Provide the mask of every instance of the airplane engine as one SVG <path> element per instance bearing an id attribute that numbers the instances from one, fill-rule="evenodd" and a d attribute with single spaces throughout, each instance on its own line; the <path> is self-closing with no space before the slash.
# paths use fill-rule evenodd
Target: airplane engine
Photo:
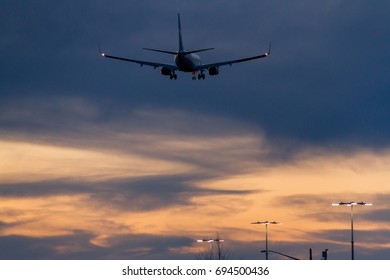
<path id="1" fill-rule="evenodd" d="M 210 67 L 208 69 L 209 75 L 213 76 L 214 75 L 218 75 L 219 73 L 219 68 L 215 66 Z"/>
<path id="2" fill-rule="evenodd" d="M 171 69 L 164 67 L 162 67 L 160 73 L 163 75 L 167 76 L 171 76 L 173 75 L 173 71 Z"/>
<path id="3" fill-rule="evenodd" d="M 176 76 L 175 71 L 170 69 L 166 67 L 162 67 L 160 72 L 162 75 L 169 76 L 171 80 L 174 79 L 176 80 L 177 78 L 177 74 Z"/>

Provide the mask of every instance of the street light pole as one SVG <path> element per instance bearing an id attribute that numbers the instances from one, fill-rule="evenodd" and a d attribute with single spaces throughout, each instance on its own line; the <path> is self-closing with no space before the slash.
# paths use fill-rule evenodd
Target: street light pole
<path id="1" fill-rule="evenodd" d="M 351 202 L 351 213 L 350 211 L 351 219 L 351 260 L 354 260 L 355 259 L 354 248 L 354 232 L 353 215 L 353 206 L 354 206 Z"/>
<path id="2" fill-rule="evenodd" d="M 253 222 L 250 224 L 258 224 L 265 225 L 266 229 L 266 251 L 265 249 L 266 256 L 266 260 L 270 259 L 269 258 L 268 241 L 268 225 L 271 224 L 282 224 L 279 222 L 275 222 L 277 221 L 272 222 L 266 221 L 261 222 L 257 221 L 258 222 Z"/>
<path id="3" fill-rule="evenodd" d="M 213 259 L 213 250 L 212 243 L 217 242 L 218 242 L 219 245 L 220 242 L 224 242 L 224 240 L 222 239 L 216 238 L 214 239 L 211 238 L 207 239 L 201 239 L 195 240 L 199 243 L 201 243 L 205 242 L 209 243 L 209 249 L 210 255 L 210 259 Z"/>
<path id="4" fill-rule="evenodd" d="M 344 205 L 350 207 L 351 207 L 350 215 L 351 219 L 351 260 L 355 260 L 354 243 L 355 243 L 354 238 L 354 230 L 353 211 L 353 207 L 357 205 L 366 206 L 372 206 L 372 203 L 358 202 L 340 202 L 338 203 L 332 203 L 332 206 L 340 206 Z"/>

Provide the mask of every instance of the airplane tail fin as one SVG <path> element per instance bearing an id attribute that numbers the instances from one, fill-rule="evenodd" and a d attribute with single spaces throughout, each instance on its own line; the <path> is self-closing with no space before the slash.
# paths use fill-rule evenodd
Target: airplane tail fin
<path id="1" fill-rule="evenodd" d="M 189 51 L 185 51 L 184 48 L 182 38 L 181 26 L 180 17 L 180 12 L 178 15 L 178 23 L 179 41 L 179 50 L 175 52 L 171 51 L 162 50 L 158 49 L 144 48 L 142 49 L 152 51 L 163 53 L 175 55 L 179 54 L 185 55 L 195 53 L 202 52 L 214 49 L 215 48 L 208 48 L 195 50 Z"/>
<path id="2" fill-rule="evenodd" d="M 180 17 L 180 13 L 178 13 L 178 24 L 179 42 L 179 50 L 176 52 L 169 51 L 156 49 L 146 48 L 142 48 L 145 50 L 153 51 L 158 52 L 169 54 L 176 55 L 179 53 L 185 53 L 182 39 L 181 26 Z M 191 53 L 203 51 L 205 50 L 198 50 L 196 51 L 189 52 L 187 53 Z"/>
<path id="3" fill-rule="evenodd" d="M 181 34 L 181 33 L 180 14 L 181 13 L 177 14 L 177 18 L 179 29 L 179 50 L 175 52 L 163 50 L 154 49 L 144 48 L 142 49 L 149 51 L 164 53 L 176 55 L 179 53 L 186 53 L 186 51 L 184 51 L 183 40 Z M 189 52 L 187 53 L 191 53 L 203 51 L 205 50 L 198 50 L 196 51 Z"/>
<path id="4" fill-rule="evenodd" d="M 183 42 L 182 39 L 181 26 L 180 17 L 180 13 L 178 13 L 178 24 L 179 40 L 179 52 L 183 52 L 184 50 Z"/>
<path id="5" fill-rule="evenodd" d="M 182 37 L 181 27 L 180 14 L 179 12 L 178 14 L 178 22 L 179 40 L 179 51 L 180 53 L 185 55 L 188 54 L 201 52 L 211 50 L 215 48 L 200 49 L 198 50 L 189 51 L 185 51 L 184 48 Z"/>

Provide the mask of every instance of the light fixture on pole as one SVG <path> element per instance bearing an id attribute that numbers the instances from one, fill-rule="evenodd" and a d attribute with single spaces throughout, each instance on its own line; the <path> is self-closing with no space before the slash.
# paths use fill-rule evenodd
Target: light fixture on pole
<path id="1" fill-rule="evenodd" d="M 332 203 L 332 206 L 346 206 L 351 207 L 351 247 L 351 258 L 353 261 L 355 257 L 354 254 L 354 232 L 353 213 L 353 207 L 358 205 L 363 206 L 372 206 L 372 203 L 360 202 L 341 202 L 337 203 Z"/>
<path id="2" fill-rule="evenodd" d="M 209 243 L 209 247 L 210 259 L 212 259 L 213 255 L 212 245 L 215 241 L 216 242 L 218 243 L 218 247 L 219 249 L 219 244 L 220 242 L 224 242 L 224 240 L 223 239 L 215 238 L 210 238 L 208 239 L 201 239 L 195 240 L 199 243 L 201 243 L 205 242 Z"/>
<path id="3" fill-rule="evenodd" d="M 218 239 L 205 239 L 197 240 L 197 242 L 210 242 L 208 243 L 215 242 L 224 242 L 224 240 L 220 239 L 216 238 Z"/>
<path id="4" fill-rule="evenodd" d="M 197 242 L 202 243 L 202 242 L 206 242 L 210 243 L 210 247 L 211 245 L 211 243 L 216 242 L 224 242 L 224 240 L 222 239 L 217 238 L 215 239 L 209 238 L 211 239 L 200 239 L 196 240 Z"/>
<path id="5" fill-rule="evenodd" d="M 266 256 L 266 260 L 270 259 L 269 258 L 268 241 L 268 225 L 271 224 L 281 224 L 280 222 L 272 221 L 274 222 L 265 221 L 261 222 L 257 221 L 258 222 L 253 222 L 250 224 L 256 224 L 265 225 L 266 229 L 266 251 L 265 249 Z"/>
<path id="6" fill-rule="evenodd" d="M 207 239 L 201 239 L 195 240 L 199 243 L 201 243 L 205 242 L 209 243 L 210 247 L 210 251 L 212 247 L 212 243 L 215 242 L 224 242 L 224 240 L 218 238 L 212 239 L 214 238 L 211 238 Z"/>

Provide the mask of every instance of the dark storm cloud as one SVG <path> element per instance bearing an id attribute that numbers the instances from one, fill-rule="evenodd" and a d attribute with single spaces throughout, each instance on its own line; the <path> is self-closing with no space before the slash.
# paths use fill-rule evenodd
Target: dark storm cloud
<path id="1" fill-rule="evenodd" d="M 126 259 L 179 259 L 195 259 L 194 254 L 188 253 L 184 253 L 172 252 L 172 249 L 179 249 L 182 247 L 191 246 L 194 244 L 195 240 L 186 237 L 176 236 L 169 236 L 139 235 L 136 234 L 132 235 L 128 235 L 116 236 L 107 241 L 111 243 L 111 246 L 114 250 L 115 254 L 115 258 Z"/>
<path id="2" fill-rule="evenodd" d="M 98 201 L 100 203 L 108 203 L 112 206 L 122 210 L 133 211 L 148 211 L 168 207 L 174 205 L 181 205 L 189 203 L 189 199 L 196 193 L 196 190 L 192 188 L 185 183 L 186 178 L 170 176 L 162 177 L 148 178 L 138 180 L 118 182 L 111 184 L 107 184 L 98 192 L 93 193 L 91 198 Z"/>
<path id="3" fill-rule="evenodd" d="M 83 232 L 78 232 L 74 235 L 50 237 L 37 237 L 11 236 L 0 236 L 0 245 L 2 249 L 0 252 L 0 259 L 6 260 L 7 259 L 15 260 L 44 259 L 87 259 L 93 255 L 96 260 L 104 256 L 103 252 L 104 250 L 90 243 L 90 239 L 93 237 L 91 234 Z M 78 253 L 70 253 L 72 252 L 62 253 L 56 250 L 58 247 L 67 248 L 74 248 Z"/>
<path id="4" fill-rule="evenodd" d="M 58 180 L 56 181 L 48 181 L 32 183 L 14 183 L 4 184 L 0 185 L 0 196 L 3 197 L 13 198 L 32 197 L 44 197 L 56 195 L 68 194 L 77 194 L 88 193 L 93 191 L 93 186 L 87 183 L 79 182 L 71 182 L 64 180 Z"/>
<path id="5" fill-rule="evenodd" d="M 117 208 L 124 211 L 148 211 L 180 205 L 191 205 L 191 198 L 202 196 L 223 195 L 242 195 L 250 193 L 252 191 L 240 190 L 219 190 L 201 189 L 191 185 L 187 180 L 194 180 L 193 176 L 189 177 L 177 176 L 156 176 L 138 180 L 107 183 L 104 187 L 100 188 L 91 195 L 91 199 L 102 205 L 106 204 L 111 207 Z"/>
<path id="6" fill-rule="evenodd" d="M 8 2 L 3 9 L 2 26 L 10 26 L 2 35 L 2 91 L 6 98 L 25 97 L 27 88 L 56 95 L 67 94 L 92 98 L 109 112 L 131 109 L 146 105 L 175 108 L 206 114 L 210 113 L 251 123 L 264 130 L 274 140 L 288 140 L 296 145 L 305 144 L 340 146 L 362 145 L 372 147 L 386 147 L 390 136 L 388 124 L 390 116 L 387 75 L 389 39 L 386 32 L 388 3 L 382 2 L 375 5 L 365 0 L 357 1 L 326 1 L 320 4 L 307 1 L 296 3 L 289 1 L 274 3 L 252 1 L 224 3 L 224 13 L 218 11 L 222 1 L 214 1 L 200 5 L 171 1 L 151 5 L 146 2 L 122 1 L 113 4 L 106 1 L 75 3 L 58 3 L 46 2 L 32 3 Z M 105 48 L 124 55 L 171 61 L 164 56 L 140 52 L 141 47 L 177 48 L 176 9 L 182 12 L 184 37 L 188 47 L 202 47 L 199 42 L 211 44 L 220 48 L 204 56 L 210 61 L 243 56 L 242 52 L 256 52 L 267 47 L 268 41 L 273 40 L 273 54 L 267 60 L 220 69 L 223 74 L 200 83 L 189 81 L 189 75 L 181 75 L 176 83 L 172 83 L 151 69 L 140 69 L 134 65 L 103 60 L 96 53 L 96 41 L 103 41 Z"/>
<path id="7" fill-rule="evenodd" d="M 131 111 L 107 112 L 105 107 L 85 98 L 67 97 L 46 96 L 27 97 L 23 99 L 7 101 L 0 105 L 0 130 L 3 140 L 27 142 L 57 147 L 86 149 L 92 151 L 115 153 L 119 156 L 128 156 L 139 155 L 152 158 L 182 163 L 207 169 L 212 177 L 218 176 L 236 169 L 247 162 L 256 161 L 261 161 L 266 164 L 285 159 L 289 156 L 283 156 L 280 149 L 273 149 L 273 145 L 266 143 L 259 129 L 249 124 L 243 124 L 232 119 L 221 118 L 217 115 L 192 114 L 188 112 L 169 108 L 164 110 L 159 108 L 147 107 Z"/>
<path id="8" fill-rule="evenodd" d="M 178 248 L 192 245 L 195 241 L 188 238 L 171 236 L 172 237 L 165 237 L 150 235 L 130 235 L 117 236 L 114 240 L 109 240 L 114 244 L 109 248 L 93 245 L 92 240 L 95 236 L 87 232 L 77 231 L 72 234 L 64 236 L 46 237 L 42 238 L 38 237 L 10 236 L 0 236 L 0 245 L 2 249 L 0 252 L 0 259 L 6 260 L 11 259 L 16 260 L 21 259 L 25 260 L 34 259 L 70 259 L 74 260 L 91 259 L 162 259 L 162 255 L 166 259 L 174 259 L 180 257 L 186 259 L 196 259 L 193 255 L 189 254 L 177 255 L 171 252 L 171 248 Z"/>
<path id="9" fill-rule="evenodd" d="M 35 183 L 17 183 L 0 185 L 0 196 L 4 198 L 48 197 L 59 195 L 70 195 L 85 194 L 89 195 L 90 202 L 96 203 L 102 207 L 116 208 L 122 211 L 149 211 L 181 205 L 190 205 L 191 198 L 203 196 L 224 195 L 243 195 L 252 193 L 255 191 L 239 190 L 218 190 L 198 188 L 191 183 L 197 178 L 193 175 L 189 176 L 151 176 L 143 178 L 120 180 L 114 180 L 90 183 L 86 182 L 77 182 L 69 180 L 42 181 Z M 204 179 L 207 177 L 200 177 L 196 179 Z"/>

